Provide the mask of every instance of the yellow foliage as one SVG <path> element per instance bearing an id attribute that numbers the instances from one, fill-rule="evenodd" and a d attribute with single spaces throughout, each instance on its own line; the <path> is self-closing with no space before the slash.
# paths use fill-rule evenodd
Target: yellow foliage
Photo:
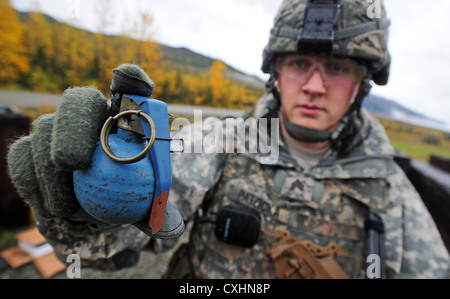
<path id="1" fill-rule="evenodd" d="M 1 0 L 0 3 L 0 79 L 0 85 L 12 82 L 18 78 L 19 74 L 26 74 L 29 70 L 29 60 L 24 43 L 23 26 L 19 20 L 16 12 L 10 5 L 8 0 Z"/>
<path id="2" fill-rule="evenodd" d="M 25 43 L 29 56 L 36 55 L 39 53 L 44 54 L 44 52 L 46 56 L 51 56 L 55 54 L 51 51 L 53 48 L 51 45 L 51 32 L 49 27 L 43 15 L 40 13 L 33 12 L 29 14 L 29 18 L 24 25 L 25 27 Z"/>
<path id="3" fill-rule="evenodd" d="M 210 79 L 212 98 L 212 106 L 218 106 L 219 102 L 223 99 L 226 93 L 227 86 L 229 82 L 227 78 L 222 73 L 227 69 L 224 63 L 217 60 L 213 62 L 213 63 L 210 69 L 211 75 Z"/>
<path id="4" fill-rule="evenodd" d="M 111 36 L 104 34 L 110 27 L 114 18 L 113 11 L 108 0 L 99 1 L 99 33 L 94 33 L 74 28 L 66 24 L 50 21 L 41 13 L 29 13 L 24 22 L 20 21 L 17 13 L 9 4 L 9 0 L 0 0 L 0 87 L 5 84 L 35 91 L 57 93 L 76 85 L 92 85 L 100 89 L 104 94 L 108 96 L 114 68 L 126 63 L 139 64 L 157 85 L 153 97 L 172 103 L 179 103 L 197 105 L 208 105 L 233 108 L 252 105 L 263 93 L 250 89 L 244 85 L 230 80 L 226 75 L 226 65 L 220 61 L 214 61 L 209 70 L 202 72 L 194 70 L 179 71 L 171 67 L 163 58 L 161 46 L 153 41 L 153 17 L 146 11 L 133 15 L 133 18 L 125 22 L 128 27 L 123 29 L 124 34 L 120 36 Z"/>

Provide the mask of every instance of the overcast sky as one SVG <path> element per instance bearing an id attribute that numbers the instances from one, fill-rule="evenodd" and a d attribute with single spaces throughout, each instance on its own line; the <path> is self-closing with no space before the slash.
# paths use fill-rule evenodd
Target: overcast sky
<path id="1" fill-rule="evenodd" d="M 273 19 L 282 0 L 107 0 L 111 5 L 116 25 L 109 28 L 109 33 L 118 33 L 122 27 L 121 22 L 131 19 L 136 12 L 147 11 L 154 17 L 154 33 L 157 41 L 170 46 L 185 47 L 213 58 L 219 59 L 244 72 L 267 79 L 260 70 L 262 59 L 262 51 L 268 40 L 270 28 L 273 24 Z M 399 102 L 408 107 L 427 115 L 450 123 L 450 32 L 450 0 L 440 0 L 425 1 L 418 0 L 390 0 L 385 2 L 392 23 L 390 43 L 389 47 L 393 58 L 390 83 L 385 87 L 375 87 L 373 92 Z M 99 29 L 98 0 L 11 0 L 12 4 L 20 10 L 31 10 L 38 4 L 41 10 L 59 20 L 94 31 Z"/>

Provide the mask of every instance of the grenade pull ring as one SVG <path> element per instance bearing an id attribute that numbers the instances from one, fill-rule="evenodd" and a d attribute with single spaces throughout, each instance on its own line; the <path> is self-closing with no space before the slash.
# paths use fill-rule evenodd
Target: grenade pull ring
<path id="1" fill-rule="evenodd" d="M 120 113 L 114 117 L 110 117 L 105 123 L 102 129 L 100 137 L 101 146 L 106 155 L 111 159 L 117 162 L 125 164 L 129 164 L 138 162 L 145 158 L 153 146 L 156 139 L 156 130 L 155 125 L 151 117 L 147 114 L 140 110 L 128 110 Z M 146 119 L 150 126 L 151 132 L 151 136 L 147 138 L 149 140 L 147 145 L 141 153 L 133 157 L 129 158 L 120 158 L 113 154 L 110 148 L 109 143 L 109 138 L 110 132 L 113 126 L 123 117 L 130 115 L 134 115 L 141 116 Z"/>

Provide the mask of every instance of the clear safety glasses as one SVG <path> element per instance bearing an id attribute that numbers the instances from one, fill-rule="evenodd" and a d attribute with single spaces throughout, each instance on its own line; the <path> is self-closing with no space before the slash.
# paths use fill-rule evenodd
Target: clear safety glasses
<path id="1" fill-rule="evenodd" d="M 366 73 L 366 69 L 365 67 L 350 59 L 326 57 L 307 56 L 297 55 L 292 55 L 288 56 L 282 57 L 277 61 L 276 68 L 277 72 L 297 80 L 301 85 L 307 82 L 315 69 L 320 70 L 325 86 L 333 86 L 338 85 L 353 84 L 362 79 Z"/>

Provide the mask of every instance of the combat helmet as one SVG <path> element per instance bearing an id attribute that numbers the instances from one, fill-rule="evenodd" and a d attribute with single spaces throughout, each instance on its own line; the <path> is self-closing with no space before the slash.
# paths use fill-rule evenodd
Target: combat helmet
<path id="1" fill-rule="evenodd" d="M 379 85 L 386 85 L 388 81 L 391 58 L 388 49 L 388 29 L 390 25 L 382 0 L 284 0 L 276 16 L 268 44 L 264 49 L 262 69 L 264 73 L 271 73 L 271 67 L 278 56 L 291 53 L 320 54 L 351 58 L 367 66 L 372 80 Z"/>
<path id="2" fill-rule="evenodd" d="M 273 28 L 271 29 L 269 41 L 263 52 L 263 60 L 262 71 L 270 75 L 267 85 L 268 90 L 280 101 L 279 94 L 275 83 L 277 76 L 275 64 L 279 57 L 287 54 L 326 55 L 335 57 L 350 58 L 366 67 L 367 72 L 362 81 L 362 87 L 353 103 L 334 132 L 322 131 L 291 125 L 292 131 L 296 128 L 297 132 L 287 132 L 296 139 L 305 142 L 321 142 L 329 139 L 335 147 L 340 147 L 344 144 L 349 144 L 342 136 L 351 137 L 355 132 L 355 120 L 359 115 L 363 100 L 369 93 L 372 87 L 371 81 L 378 85 L 384 85 L 388 83 L 391 58 L 388 48 L 388 41 L 390 21 L 387 17 L 382 0 L 284 0 L 275 18 Z M 307 138 L 298 137 L 302 135 Z"/>

